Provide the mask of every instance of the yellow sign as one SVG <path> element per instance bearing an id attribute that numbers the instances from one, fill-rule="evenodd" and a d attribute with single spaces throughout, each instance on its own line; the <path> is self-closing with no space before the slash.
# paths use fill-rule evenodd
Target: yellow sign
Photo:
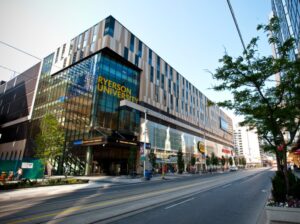
<path id="1" fill-rule="evenodd" d="M 205 147 L 203 142 L 199 141 L 198 142 L 197 146 L 199 147 L 197 147 L 199 152 L 204 153 L 205 153 Z"/>
<path id="2" fill-rule="evenodd" d="M 121 99 L 125 99 L 135 103 L 138 103 L 138 98 L 131 95 L 131 89 L 125 86 L 110 80 L 102 76 L 99 76 L 98 79 L 98 91 L 100 92 L 107 93 L 107 94 L 115 96 Z"/>

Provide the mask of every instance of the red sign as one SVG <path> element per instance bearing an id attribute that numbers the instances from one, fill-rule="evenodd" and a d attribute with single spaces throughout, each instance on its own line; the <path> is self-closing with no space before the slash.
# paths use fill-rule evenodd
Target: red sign
<path id="1" fill-rule="evenodd" d="M 224 148 L 223 147 L 222 152 L 226 154 L 231 154 L 231 150 L 230 150 Z"/>

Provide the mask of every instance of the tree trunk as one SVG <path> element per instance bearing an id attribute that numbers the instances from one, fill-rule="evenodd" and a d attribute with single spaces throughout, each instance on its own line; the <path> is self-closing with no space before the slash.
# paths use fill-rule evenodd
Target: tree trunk
<path id="1" fill-rule="evenodd" d="M 283 169 L 282 169 L 280 156 L 277 150 L 275 152 L 277 164 L 277 170 L 283 172 Z"/>
<path id="2" fill-rule="evenodd" d="M 289 182 L 287 170 L 287 166 L 286 147 L 284 147 L 283 152 L 283 172 L 285 181 L 286 189 L 286 196 L 288 195 L 289 191 Z"/>

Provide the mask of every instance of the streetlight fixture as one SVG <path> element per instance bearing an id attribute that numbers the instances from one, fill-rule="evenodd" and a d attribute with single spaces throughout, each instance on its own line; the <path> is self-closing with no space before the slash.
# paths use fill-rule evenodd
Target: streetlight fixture
<path id="1" fill-rule="evenodd" d="M 143 168 L 144 178 L 146 178 L 146 137 L 147 129 L 146 125 L 147 119 L 147 110 L 145 110 L 144 113 L 145 124 L 144 135 L 144 143 L 143 150 L 144 164 Z"/>

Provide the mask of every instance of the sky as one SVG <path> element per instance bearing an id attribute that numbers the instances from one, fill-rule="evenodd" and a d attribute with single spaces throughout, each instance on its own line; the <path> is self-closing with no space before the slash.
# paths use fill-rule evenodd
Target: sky
<path id="1" fill-rule="evenodd" d="M 39 58 L 43 58 L 55 51 L 57 47 L 70 40 L 103 19 L 110 15 L 114 17 L 160 56 L 182 75 L 193 84 L 212 101 L 217 102 L 231 98 L 230 92 L 215 92 L 211 88 L 216 82 L 208 71 L 214 72 L 220 65 L 218 61 L 226 52 L 230 55 L 236 57 L 240 55 L 243 49 L 227 4 L 227 0 L 99 0 L 0 0 L 0 40 L 29 53 Z M 266 39 L 265 35 L 256 31 L 257 24 L 267 24 L 271 9 L 271 0 L 230 0 L 233 8 L 244 40 L 246 44 L 255 36 L 260 36 L 260 51 L 262 55 L 271 55 L 271 49 Z M 40 61 L 4 45 L 0 43 L 0 79 L 6 81 L 13 77 L 14 73 L 5 69 L 1 68 L 3 66 L 21 73 Z M 227 113 L 232 116 L 232 112 Z"/>

